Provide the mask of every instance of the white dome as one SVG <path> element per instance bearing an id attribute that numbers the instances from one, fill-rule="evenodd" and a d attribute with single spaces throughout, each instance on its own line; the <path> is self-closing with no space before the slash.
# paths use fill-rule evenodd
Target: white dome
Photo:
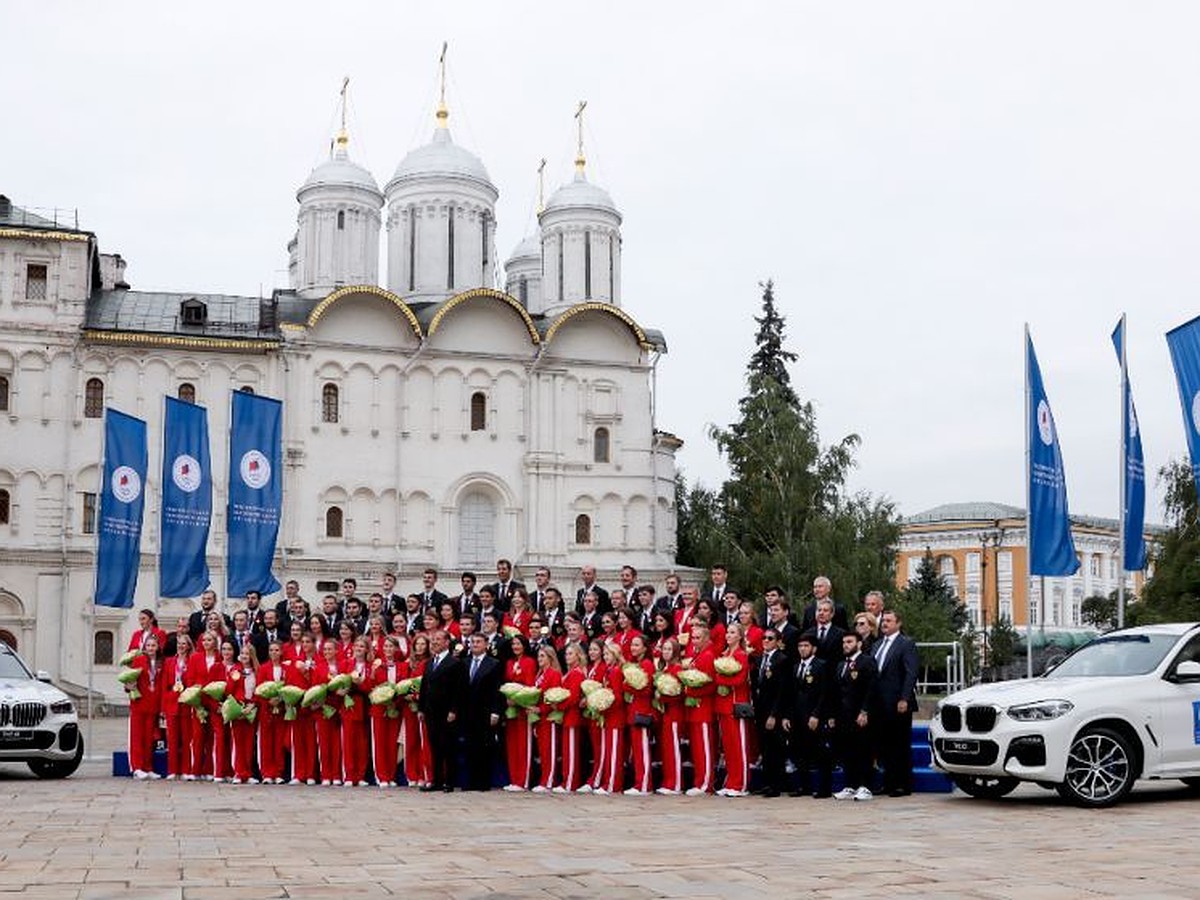
<path id="1" fill-rule="evenodd" d="M 530 258 L 535 258 L 540 260 L 542 249 L 541 236 L 539 232 L 534 232 L 525 237 L 515 248 L 508 259 L 508 263 Z"/>
<path id="2" fill-rule="evenodd" d="M 311 173 L 299 190 L 298 194 L 315 187 L 336 186 L 347 186 L 356 187 L 381 196 L 381 192 L 375 179 L 366 168 L 350 160 L 344 146 L 338 146 L 331 158 L 313 169 Z"/>
<path id="3" fill-rule="evenodd" d="M 448 128 L 440 127 L 435 130 L 432 141 L 409 152 L 400 163 L 388 187 L 403 180 L 437 177 L 458 177 L 480 182 L 494 193 L 495 189 L 481 160 L 476 155 L 453 143 Z"/>
<path id="4" fill-rule="evenodd" d="M 582 169 L 578 169 L 573 180 L 559 187 L 551 196 L 545 206 L 544 212 L 561 209 L 580 208 L 597 209 L 615 213 L 619 218 L 619 213 L 611 197 L 606 190 L 587 181 L 586 177 Z"/>

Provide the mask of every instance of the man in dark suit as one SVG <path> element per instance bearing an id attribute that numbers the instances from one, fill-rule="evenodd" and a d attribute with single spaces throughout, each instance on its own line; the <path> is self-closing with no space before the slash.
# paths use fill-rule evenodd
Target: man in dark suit
<path id="1" fill-rule="evenodd" d="M 536 612 L 541 616 L 543 623 L 548 629 L 548 635 L 557 647 L 566 634 L 566 612 L 562 607 L 562 597 L 560 591 L 551 584 L 545 590 L 542 604 L 543 608 Z"/>
<path id="2" fill-rule="evenodd" d="M 282 643 L 286 643 L 288 639 L 288 631 L 280 626 L 275 608 L 270 608 L 264 614 L 263 628 L 261 632 L 261 636 L 266 642 L 265 646 L 269 648 L 270 642 L 277 640 Z"/>
<path id="3" fill-rule="evenodd" d="M 789 733 L 793 760 L 800 778 L 800 789 L 797 794 L 811 792 L 815 798 L 831 797 L 832 763 L 827 745 L 828 719 L 835 714 L 831 700 L 834 695 L 830 688 L 830 667 L 815 655 L 817 638 L 813 632 L 804 632 L 798 640 L 798 658 L 795 662 L 792 682 L 791 707 L 785 714 L 784 730 Z M 812 772 L 816 769 L 816 782 L 812 782 Z"/>
<path id="4" fill-rule="evenodd" d="M 840 800 L 870 800 L 873 796 L 869 788 L 872 749 L 871 745 L 870 712 L 876 706 L 877 670 L 874 659 L 861 651 L 861 639 L 855 631 L 848 631 L 843 633 L 842 642 L 844 657 L 839 666 L 837 676 L 838 703 L 835 721 L 837 754 L 845 776 L 845 787 L 834 796 Z"/>
<path id="5" fill-rule="evenodd" d="M 831 582 L 826 576 L 818 576 L 813 583 L 813 590 L 814 600 L 804 608 L 800 627 L 802 631 L 808 631 L 816 625 L 816 614 L 817 608 L 822 600 L 829 599 L 833 606 L 832 624 L 836 625 L 843 630 L 850 630 L 848 614 L 844 605 L 835 601 L 830 598 Z"/>
<path id="6" fill-rule="evenodd" d="M 497 561 L 497 582 L 492 587 L 497 607 L 504 613 L 510 610 L 512 593 L 518 589 L 524 589 L 524 584 L 513 579 L 511 561 L 502 558 Z"/>
<path id="7" fill-rule="evenodd" d="M 286 623 L 290 620 L 291 614 L 291 601 L 300 596 L 299 591 L 299 582 L 293 579 L 286 581 L 284 588 L 284 596 L 276 603 L 275 607 L 278 617 L 279 623 Z"/>
<path id="8" fill-rule="evenodd" d="M 511 653 L 511 639 L 506 639 L 500 628 L 501 623 L 499 612 L 493 611 L 482 614 L 480 620 L 480 632 L 486 641 L 486 652 L 493 658 L 502 663 L 506 662 Z"/>
<path id="9" fill-rule="evenodd" d="M 262 604 L 262 597 L 261 592 L 254 590 L 250 590 L 245 593 L 245 611 L 248 613 L 250 629 L 256 632 L 261 632 L 263 625 L 263 617 L 266 609 Z"/>
<path id="10" fill-rule="evenodd" d="M 583 628 L 590 641 L 600 634 L 602 615 L 598 608 L 598 598 L 594 592 L 590 592 L 582 598 L 582 610 L 580 617 Z"/>
<path id="11" fill-rule="evenodd" d="M 551 588 L 551 573 L 548 567 L 539 566 L 535 572 L 534 583 L 528 594 L 531 612 L 544 613 L 546 592 Z"/>
<path id="12" fill-rule="evenodd" d="M 421 791 L 453 791 L 456 779 L 456 763 L 458 722 L 462 713 L 466 690 L 466 674 L 462 660 L 450 653 L 448 635 L 439 629 L 430 635 L 431 658 L 423 675 L 418 703 L 418 715 L 426 725 L 432 761 L 432 782 Z"/>
<path id="13" fill-rule="evenodd" d="M 231 634 L 238 656 L 244 646 L 249 645 L 253 651 L 256 664 L 260 664 L 266 661 L 268 645 L 264 634 L 256 633 L 250 629 L 249 616 L 246 610 L 239 610 L 233 615 L 234 627 Z"/>
<path id="14" fill-rule="evenodd" d="M 390 623 L 395 615 L 406 612 L 406 602 L 404 597 L 395 591 L 396 581 L 395 574 L 389 571 L 384 573 L 381 579 L 382 585 L 380 593 L 385 622 Z"/>
<path id="15" fill-rule="evenodd" d="M 597 599 L 597 608 L 600 613 L 612 610 L 610 598 L 608 592 L 596 583 L 596 570 L 594 566 L 589 564 L 581 567 L 580 574 L 583 586 L 578 589 L 576 597 L 576 611 L 582 613 L 584 597 L 587 593 L 591 592 L 595 594 Z"/>
<path id="16" fill-rule="evenodd" d="M 499 690 L 503 680 L 503 665 L 488 653 L 487 640 L 481 632 L 471 636 L 469 655 L 463 664 L 466 670 L 466 687 L 463 708 L 463 735 L 466 743 L 467 789 L 475 791 L 490 791 L 497 757 L 498 732 L 506 702 Z"/>
<path id="17" fill-rule="evenodd" d="M 883 769 L 883 790 L 893 797 L 908 795 L 912 790 L 912 770 L 911 749 L 913 712 L 917 709 L 916 686 L 919 667 L 919 659 L 915 642 L 901 632 L 902 620 L 895 610 L 888 609 L 883 612 L 880 622 L 881 634 L 873 649 L 873 655 L 878 671 L 876 705 L 872 713 L 877 754 Z"/>
<path id="18" fill-rule="evenodd" d="M 332 594 L 327 594 L 322 599 L 321 622 L 325 637 L 336 638 L 343 615 L 338 605 L 338 597 Z"/>
<path id="19" fill-rule="evenodd" d="M 847 631 L 833 623 L 834 607 L 832 600 L 826 598 L 817 602 L 816 620 L 812 629 L 816 636 L 816 655 L 832 666 L 840 662 L 844 655 L 842 640 Z"/>
<path id="20" fill-rule="evenodd" d="M 473 612 L 478 609 L 479 597 L 476 590 L 477 578 L 474 572 L 464 571 L 460 576 L 461 593 L 451 600 L 455 608 L 455 615 L 458 616 L 467 611 Z"/>
<path id="21" fill-rule="evenodd" d="M 188 624 L 189 633 L 194 643 L 200 636 L 206 629 L 206 623 L 209 613 L 215 610 L 217 605 L 217 596 L 211 589 L 203 591 L 200 597 L 201 609 L 192 613 L 189 617 Z M 231 630 L 233 626 L 232 619 L 227 615 L 223 615 L 227 630 Z"/>
<path id="22" fill-rule="evenodd" d="M 438 571 L 433 568 L 426 568 L 422 575 L 422 588 L 420 592 L 422 609 L 428 609 L 439 610 L 442 604 L 450 598 L 437 588 Z M 455 612 L 461 612 L 460 608 Z"/>
<path id="23" fill-rule="evenodd" d="M 778 797 L 786 787 L 785 765 L 787 736 L 782 723 L 787 717 L 790 669 L 790 659 L 782 648 L 779 633 L 773 628 L 768 628 L 763 635 L 763 660 L 751 671 L 755 723 L 759 735 L 763 761 L 763 783 L 761 794 L 768 797 Z"/>
<path id="24" fill-rule="evenodd" d="M 727 567 L 721 562 L 710 567 L 710 587 L 701 594 L 701 599 L 707 599 L 712 601 L 715 610 L 722 610 L 724 595 L 727 588 Z"/>
<path id="25" fill-rule="evenodd" d="M 780 637 L 782 650 L 794 659 L 796 655 L 796 643 L 800 635 L 800 631 L 790 620 L 790 610 L 786 598 L 777 596 L 766 606 L 767 620 L 767 626 L 775 629 Z"/>

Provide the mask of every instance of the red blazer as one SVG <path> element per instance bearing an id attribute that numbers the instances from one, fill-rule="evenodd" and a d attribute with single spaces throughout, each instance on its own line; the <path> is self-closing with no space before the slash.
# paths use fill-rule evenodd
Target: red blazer
<path id="1" fill-rule="evenodd" d="M 165 715 L 174 716 L 179 713 L 179 696 L 183 689 L 192 685 L 188 677 L 190 658 L 185 659 L 181 666 L 178 655 L 166 658 L 163 663 L 162 686 L 160 701 L 160 712 Z M 177 682 L 181 689 L 176 690 Z"/>
<path id="2" fill-rule="evenodd" d="M 254 690 L 257 686 L 257 667 L 252 667 L 250 673 L 253 683 L 247 678 L 246 672 L 240 663 L 236 663 L 232 668 L 228 669 L 228 679 L 227 696 L 233 696 L 239 703 L 254 702 Z"/>
<path id="3" fill-rule="evenodd" d="M 275 664 L 269 660 L 258 666 L 256 677 L 256 685 L 261 685 L 270 681 L 277 681 L 283 684 L 288 683 L 288 676 L 291 666 L 285 661 L 280 661 L 278 678 L 275 672 Z M 282 700 L 273 705 L 269 701 L 256 697 L 254 702 L 258 705 L 260 715 L 270 713 L 276 715 L 282 715 L 285 710 Z"/>
<path id="4" fill-rule="evenodd" d="M 614 665 L 607 669 L 605 677 L 606 686 L 611 689 L 615 697 L 613 705 L 603 713 L 604 721 L 604 727 L 608 728 L 619 727 L 625 724 L 626 707 L 624 696 L 627 689 L 625 683 L 621 667 Z"/>
<path id="5" fill-rule="evenodd" d="M 741 671 L 735 676 L 726 676 L 714 671 L 717 688 L 724 687 L 729 689 L 729 693 L 723 696 L 719 689 L 715 697 L 715 711 L 717 715 L 732 716 L 735 703 L 750 703 L 750 668 L 748 654 L 740 649 L 736 649 L 731 655 L 741 663 L 742 667 Z M 722 656 L 730 656 L 728 652 Z"/>
<path id="6" fill-rule="evenodd" d="M 386 639 L 386 635 L 381 635 L 377 638 L 369 637 L 367 638 L 372 659 L 377 658 L 382 658 L 383 654 L 383 646 Z"/>
<path id="7" fill-rule="evenodd" d="M 662 696 L 658 698 L 663 708 L 661 714 L 664 721 L 669 722 L 682 722 L 683 716 L 685 697 L 681 694 L 676 696 Z M 681 667 L 678 663 L 671 662 L 662 671 L 677 677 Z"/>
<path id="8" fill-rule="evenodd" d="M 698 723 L 711 722 L 714 715 L 714 699 L 716 695 L 716 674 L 713 664 L 714 656 L 711 641 L 704 648 L 693 656 L 691 667 L 707 674 L 713 680 L 699 688 L 684 687 L 684 692 L 687 698 L 695 698 L 700 701 L 698 706 L 689 706 L 685 704 L 685 720 L 690 723 Z"/>
<path id="9" fill-rule="evenodd" d="M 712 647 L 721 649 L 714 651 L 716 656 L 722 654 L 726 645 L 726 634 L 727 630 L 725 624 L 718 623 L 710 627 L 710 643 Z"/>
<path id="10" fill-rule="evenodd" d="M 131 711 L 145 713 L 158 713 L 161 705 L 161 693 L 164 671 L 163 661 L 158 662 L 156 670 L 151 678 L 151 667 L 149 658 L 143 655 L 136 658 L 130 663 L 130 668 L 139 670 L 139 676 L 134 686 L 140 693 L 140 697 L 130 700 Z"/>
<path id="11" fill-rule="evenodd" d="M 532 617 L 532 611 L 525 610 L 520 612 L 510 613 L 506 613 L 503 618 L 503 625 L 517 628 L 527 639 L 530 635 L 530 621 Z"/>
<path id="12" fill-rule="evenodd" d="M 685 637 L 680 633 L 690 630 L 690 626 L 691 620 L 695 612 L 695 606 L 690 608 L 686 607 L 682 607 L 674 612 L 675 634 L 679 636 L 682 642 Z"/>
<path id="13" fill-rule="evenodd" d="M 186 678 L 187 685 L 203 687 L 212 680 L 211 674 L 221 662 L 220 657 L 216 656 L 212 665 L 210 666 L 203 651 L 194 652 L 189 660 Z M 211 708 L 212 704 L 206 699 L 204 705 Z"/>
<path id="14" fill-rule="evenodd" d="M 302 644 L 289 641 L 282 644 L 282 658 L 286 661 L 290 661 L 295 662 L 303 658 Z"/>
<path id="15" fill-rule="evenodd" d="M 507 662 L 505 667 L 506 681 L 530 686 L 534 685 L 537 671 L 536 661 L 529 655 L 524 655 L 518 658 L 514 657 Z"/>
<path id="16" fill-rule="evenodd" d="M 153 634 L 158 640 L 159 649 L 161 653 L 165 647 L 167 636 L 163 629 L 154 626 L 148 632 L 140 630 L 136 631 L 132 636 L 126 651 L 141 650 L 145 639 L 149 634 Z"/>
<path id="17" fill-rule="evenodd" d="M 630 646 L 632 639 L 641 633 L 635 629 L 632 628 L 625 631 L 618 631 L 616 635 L 617 641 L 621 648 L 623 656 L 627 660 L 631 660 Z"/>
<path id="18" fill-rule="evenodd" d="M 764 630 L 759 626 L 755 624 L 751 624 L 748 628 L 744 628 L 744 637 L 751 656 L 757 657 L 761 657 L 763 650 L 763 638 Z"/>
<path id="19" fill-rule="evenodd" d="M 537 672 L 535 679 L 535 684 L 543 693 L 543 699 L 540 703 L 539 711 L 543 719 L 555 708 L 544 700 L 544 692 L 551 688 L 562 686 L 563 676 L 557 669 L 548 668 Z"/>
<path id="20" fill-rule="evenodd" d="M 655 665 L 650 659 L 645 658 L 639 663 L 635 663 L 647 674 L 647 686 L 637 691 L 625 682 L 625 694 L 633 698 L 628 704 L 627 719 L 628 724 L 633 725 L 635 715 L 653 716 L 653 696 L 654 692 L 653 677 L 655 670 Z"/>
<path id="21" fill-rule="evenodd" d="M 365 718 L 367 708 L 370 704 L 368 695 L 373 685 L 372 681 L 373 677 L 371 662 L 366 660 L 361 676 L 362 680 L 355 683 L 348 696 L 354 699 L 354 706 L 346 709 L 343 704 L 339 708 L 344 721 L 359 721 Z M 349 674 L 353 677 L 357 672 L 357 663 L 352 659 L 342 662 L 339 668 L 340 673 Z M 340 705 L 335 703 L 335 708 Z"/>
<path id="22" fill-rule="evenodd" d="M 584 680 L 585 673 L 583 669 L 575 668 L 567 671 L 562 678 L 561 686 L 567 689 L 571 695 L 563 706 L 564 714 L 563 727 L 578 727 L 583 722 L 582 711 L 580 706 L 581 696 L 580 686 Z"/>

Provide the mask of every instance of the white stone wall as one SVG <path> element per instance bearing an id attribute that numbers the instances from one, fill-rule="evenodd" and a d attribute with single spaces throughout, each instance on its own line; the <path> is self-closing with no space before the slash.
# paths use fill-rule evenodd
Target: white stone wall
<path id="1" fill-rule="evenodd" d="M 341 286 L 356 284 L 374 284 L 378 282 L 379 239 L 382 203 L 378 195 L 349 186 L 321 185 L 302 189 L 299 193 L 300 204 L 292 286 L 305 296 L 323 296 Z M 343 228 L 337 228 L 340 214 Z"/>

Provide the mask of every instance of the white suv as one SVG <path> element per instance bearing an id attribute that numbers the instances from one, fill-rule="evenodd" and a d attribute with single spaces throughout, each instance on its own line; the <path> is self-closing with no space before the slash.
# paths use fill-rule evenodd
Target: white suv
<path id="1" fill-rule="evenodd" d="M 1010 793 L 1020 781 L 1036 782 L 1083 806 L 1108 806 L 1125 797 L 1137 779 L 1180 779 L 1193 788 L 1200 788 L 1200 624 L 1147 625 L 1108 633 L 1081 647 L 1040 678 L 979 685 L 948 696 L 936 707 L 928 734 L 935 765 L 950 774 L 955 785 L 973 797 L 998 798 Z"/>
<path id="2" fill-rule="evenodd" d="M 48 682 L 48 676 L 40 672 L 35 676 L 11 648 L 0 641 L 0 762 L 25 762 L 34 774 L 42 778 L 65 778 L 76 771 L 83 759 L 84 747 L 74 704 L 68 696 Z"/>

